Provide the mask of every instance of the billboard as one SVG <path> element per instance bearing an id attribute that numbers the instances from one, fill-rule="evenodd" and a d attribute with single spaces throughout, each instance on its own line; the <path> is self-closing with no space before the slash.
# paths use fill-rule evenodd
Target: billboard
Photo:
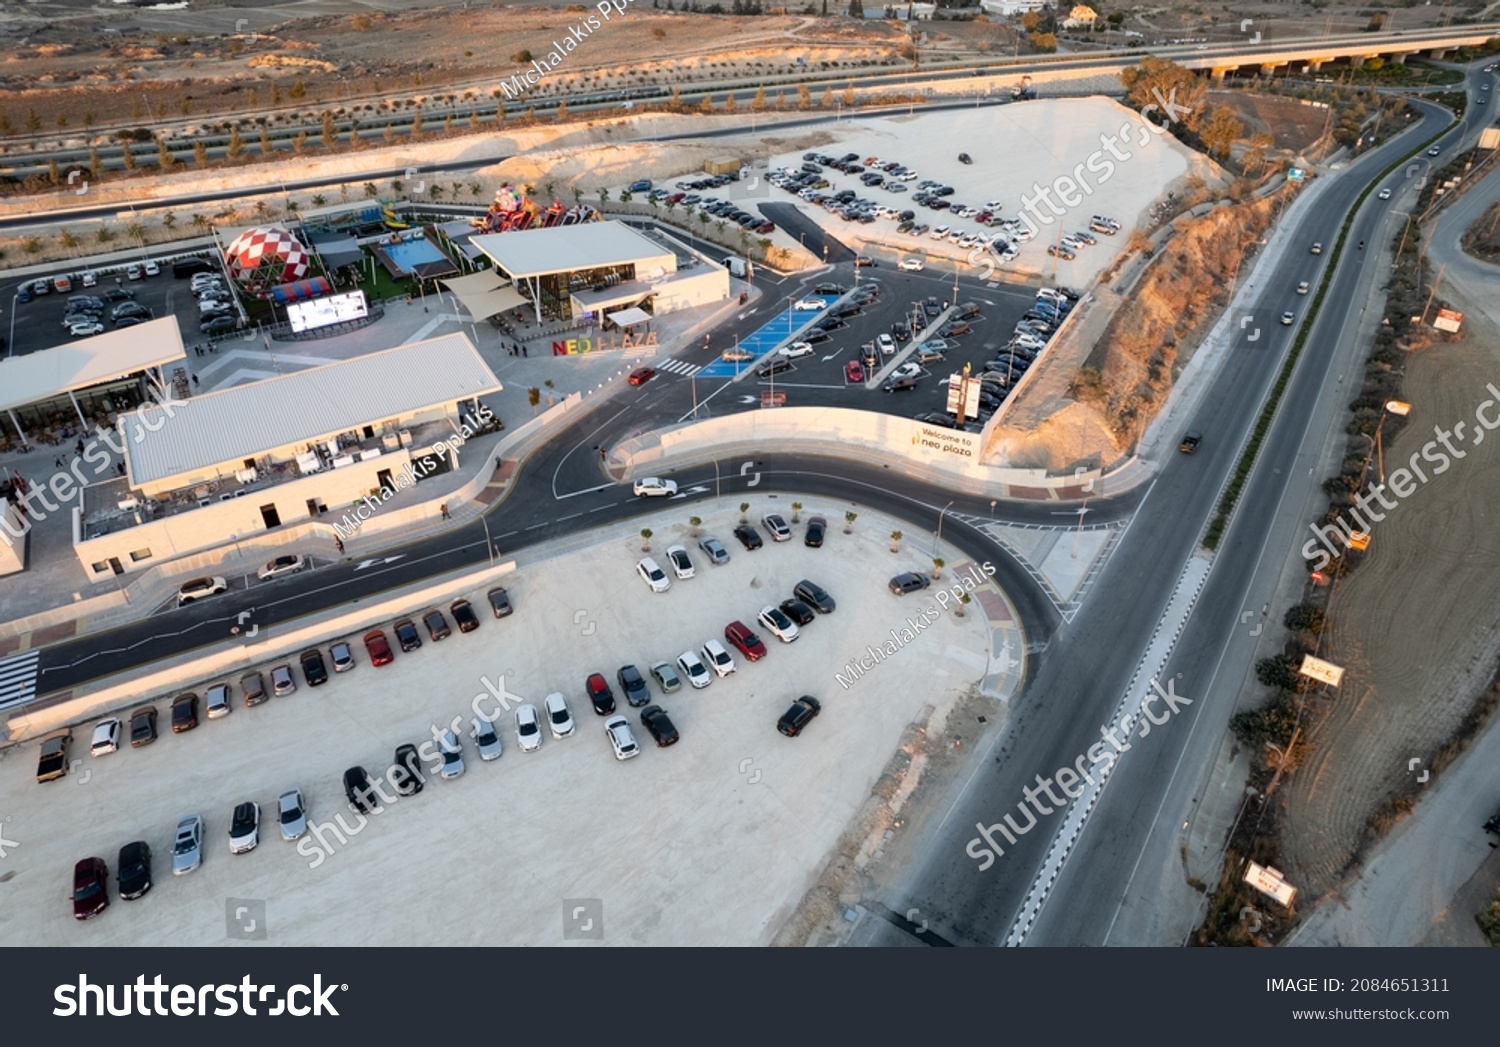
<path id="1" fill-rule="evenodd" d="M 1458 333 L 1462 326 L 1464 313 L 1446 309 L 1439 309 L 1437 317 L 1432 324 L 1434 328 L 1452 333 Z"/>
<path id="2" fill-rule="evenodd" d="M 288 303 L 287 308 L 289 321 L 293 332 L 297 333 L 351 320 L 362 319 L 369 314 L 363 291 L 354 291 L 347 293 L 319 298 L 306 301 Z"/>

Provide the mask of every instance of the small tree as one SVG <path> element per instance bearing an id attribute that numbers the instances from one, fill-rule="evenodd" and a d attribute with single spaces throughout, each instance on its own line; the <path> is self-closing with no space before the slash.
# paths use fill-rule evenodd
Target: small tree
<path id="1" fill-rule="evenodd" d="M 751 504 L 747 502 L 741 502 L 739 508 L 741 516 L 740 519 L 741 524 L 744 524 L 748 522 L 748 512 Z"/>
<path id="2" fill-rule="evenodd" d="M 791 506 L 793 513 L 792 523 L 795 524 L 799 522 L 799 516 L 800 512 L 803 507 L 802 503 L 798 502 L 793 502 Z"/>
<path id="3" fill-rule="evenodd" d="M 945 560 L 941 558 L 933 558 L 933 580 L 940 579 L 942 570 L 945 565 Z"/>
<path id="4" fill-rule="evenodd" d="M 643 528 L 640 532 L 642 539 L 642 551 L 645 552 L 649 551 L 650 545 L 650 540 L 654 532 L 649 528 Z"/>
<path id="5" fill-rule="evenodd" d="M 899 553 L 899 545 L 904 533 L 900 530 L 893 530 L 890 535 L 891 541 L 891 549 L 892 553 Z"/>
<path id="6" fill-rule="evenodd" d="M 960 596 L 954 607 L 954 612 L 956 616 L 961 618 L 965 616 L 965 611 L 966 605 L 970 603 L 971 597 L 968 592 L 963 592 Z"/>
<path id="7" fill-rule="evenodd" d="M 699 534 L 702 523 L 701 517 L 696 516 L 692 516 L 689 520 L 690 527 L 692 528 L 692 536 L 696 538 Z"/>
<path id="8" fill-rule="evenodd" d="M 848 534 L 852 532 L 852 527 L 858 515 L 855 511 L 846 511 L 845 516 L 845 527 L 843 533 Z"/>
<path id="9" fill-rule="evenodd" d="M 541 390 L 536 387 L 531 387 L 528 391 L 528 401 L 533 410 L 534 417 L 541 398 Z"/>

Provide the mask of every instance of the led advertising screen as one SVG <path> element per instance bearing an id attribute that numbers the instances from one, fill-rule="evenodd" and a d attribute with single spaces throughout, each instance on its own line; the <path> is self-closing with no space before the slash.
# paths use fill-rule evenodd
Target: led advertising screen
<path id="1" fill-rule="evenodd" d="M 368 312 L 365 296 L 362 290 L 305 301 L 288 303 L 288 315 L 293 332 L 298 333 L 345 321 L 363 318 Z"/>

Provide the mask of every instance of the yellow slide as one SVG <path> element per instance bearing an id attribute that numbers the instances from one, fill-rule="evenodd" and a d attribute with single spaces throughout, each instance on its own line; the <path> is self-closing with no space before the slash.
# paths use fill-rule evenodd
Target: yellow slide
<path id="1" fill-rule="evenodd" d="M 393 209 L 386 209 L 384 212 L 384 223 L 386 227 L 395 230 L 404 230 L 410 228 L 409 224 L 400 222 L 397 218 L 397 216 Z"/>

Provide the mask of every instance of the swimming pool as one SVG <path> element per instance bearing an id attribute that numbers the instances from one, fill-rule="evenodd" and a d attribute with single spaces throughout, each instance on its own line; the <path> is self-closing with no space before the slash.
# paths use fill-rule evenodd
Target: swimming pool
<path id="1" fill-rule="evenodd" d="M 445 253 L 426 238 L 405 240 L 395 243 L 387 243 L 380 245 L 383 251 L 401 271 L 403 275 L 410 274 L 419 266 L 430 263 L 450 261 Z"/>

